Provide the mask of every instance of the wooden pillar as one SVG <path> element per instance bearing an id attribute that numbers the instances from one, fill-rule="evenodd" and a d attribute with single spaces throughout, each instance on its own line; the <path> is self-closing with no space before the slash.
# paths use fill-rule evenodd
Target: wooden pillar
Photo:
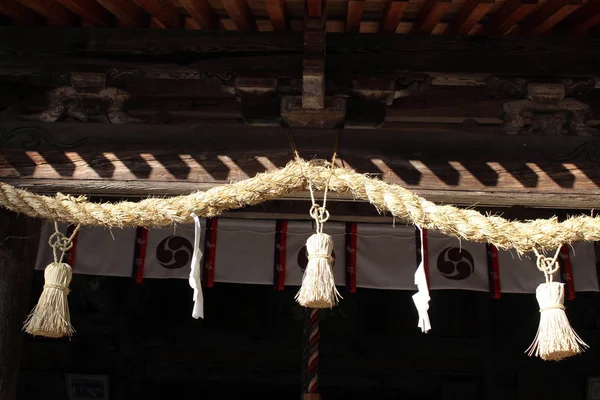
<path id="1" fill-rule="evenodd" d="M 37 250 L 37 240 L 39 239 L 40 221 L 17 215 L 4 210 L 0 210 L 0 400 L 16 400 L 16 394 L 24 334 L 22 330 L 22 326 L 30 305 L 30 296 L 32 276 Z"/>

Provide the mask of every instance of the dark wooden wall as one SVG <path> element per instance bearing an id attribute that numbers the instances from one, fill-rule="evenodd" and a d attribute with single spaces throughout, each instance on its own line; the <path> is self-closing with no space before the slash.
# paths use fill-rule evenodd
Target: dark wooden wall
<path id="1" fill-rule="evenodd" d="M 191 292 L 185 280 L 170 281 L 148 280 L 141 285 L 134 284 L 129 279 L 75 276 L 70 299 L 76 333 L 72 340 L 47 340 L 28 337 L 25 344 L 18 399 L 65 399 L 65 373 L 109 374 L 113 399 L 228 399 L 243 396 L 284 399 L 300 397 L 302 315 L 293 300 L 294 288 L 278 293 L 268 286 L 217 284 L 215 288 L 205 290 L 206 321 L 191 319 Z M 425 336 L 416 327 L 417 318 L 409 292 L 359 289 L 358 294 L 346 294 L 339 307 L 325 314 L 321 328 L 321 391 L 324 399 L 507 399 L 584 400 L 588 376 L 600 376 L 600 365 L 596 361 L 600 351 L 600 293 L 580 293 L 567 306 L 572 324 L 592 348 L 586 354 L 559 363 L 550 363 L 528 357 L 523 353 L 534 337 L 538 321 L 538 308 L 534 295 L 505 295 L 499 300 L 493 300 L 485 293 L 461 291 L 438 291 L 433 293 L 430 312 L 433 330 Z M 475 396 L 443 397 L 443 392 L 461 384 L 476 388 Z M 33 296 L 41 291 L 41 277 L 38 272 Z"/>

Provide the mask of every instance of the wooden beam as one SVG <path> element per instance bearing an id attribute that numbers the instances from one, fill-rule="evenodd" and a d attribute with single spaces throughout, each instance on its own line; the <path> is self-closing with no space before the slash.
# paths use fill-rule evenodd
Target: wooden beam
<path id="1" fill-rule="evenodd" d="M 575 11 L 583 4 L 582 0 L 548 0 L 540 6 L 537 10 L 527 17 L 519 27 L 519 32 L 522 35 L 537 34 L 544 34 L 550 32 L 554 27 L 558 23 Z"/>
<path id="2" fill-rule="evenodd" d="M 568 34 L 574 36 L 580 36 L 585 35 L 587 31 L 595 25 L 600 23 L 600 2 L 594 1 L 590 1 L 580 7 L 574 12 L 566 18 L 556 27 L 557 33 L 562 34 Z"/>
<path id="3" fill-rule="evenodd" d="M 73 21 L 73 15 L 62 5 L 53 0 L 17 0 L 21 3 L 32 10 L 48 19 L 54 26 L 69 26 Z"/>
<path id="4" fill-rule="evenodd" d="M 400 1 L 388 0 L 384 12 L 382 20 L 380 27 L 380 32 L 395 33 L 401 20 L 403 14 L 407 6 L 408 2 L 404 0 Z"/>
<path id="5" fill-rule="evenodd" d="M 110 22 L 110 15 L 108 11 L 97 3 L 95 0 L 58 0 L 58 2 L 75 14 L 80 16 L 86 23 L 91 24 L 96 27 L 107 27 Z"/>
<path id="6" fill-rule="evenodd" d="M 0 47 L 7 50 L 0 53 L 0 76 L 48 76 L 48 71 L 69 69 L 74 70 L 93 67 L 97 70 L 143 70 L 147 79 L 207 79 L 200 71 L 215 74 L 210 78 L 228 80 L 232 76 L 244 76 L 298 78 L 302 75 L 303 38 L 301 32 L 229 32 L 226 36 L 213 31 L 198 31 L 130 29 L 125 36 L 120 29 L 106 29 L 20 28 L 0 28 Z M 600 39 L 590 38 L 584 41 L 569 38 L 537 36 L 523 37 L 482 37 L 438 35 L 369 35 L 332 33 L 327 36 L 327 55 L 326 72 L 338 80 L 353 79 L 357 77 L 397 76 L 413 72 L 433 74 L 439 84 L 485 84 L 485 78 L 495 74 L 515 74 L 547 76 L 560 75 L 598 75 L 597 56 L 600 52 Z M 182 54 L 190 63 L 180 63 Z M 460 57 L 447 57 L 451 53 L 460 54 Z"/>
<path id="7" fill-rule="evenodd" d="M 178 11 L 171 3 L 166 0 L 137 0 L 138 4 L 149 13 L 165 28 L 179 28 L 182 23 L 182 18 Z"/>
<path id="8" fill-rule="evenodd" d="M 115 16 L 119 22 L 125 26 L 135 28 L 140 28 L 146 26 L 146 17 L 142 9 L 132 1 L 116 0 L 95 0 Z"/>
<path id="9" fill-rule="evenodd" d="M 306 1 L 306 5 L 308 17 L 313 18 L 317 18 L 322 16 L 323 8 L 322 6 L 323 0 L 304 0 Z"/>
<path id="10" fill-rule="evenodd" d="M 287 19 L 283 0 L 265 0 L 265 6 L 270 20 L 274 30 L 277 31 L 287 31 Z"/>
<path id="11" fill-rule="evenodd" d="M 495 0 L 466 0 L 461 7 L 459 11 L 444 31 L 445 34 L 455 34 L 466 35 L 470 33 L 473 29 L 495 4 Z"/>
<path id="12" fill-rule="evenodd" d="M 15 0 L 4 0 L 0 2 L 0 12 L 6 15 L 17 23 L 23 26 L 30 26 L 38 24 L 40 17 L 30 9 Z"/>
<path id="13" fill-rule="evenodd" d="M 364 7 L 364 0 L 349 0 L 348 3 L 346 19 L 345 24 L 345 32 L 354 32 L 356 33 L 360 31 L 360 29 Z"/>
<path id="14" fill-rule="evenodd" d="M 430 34 L 441 19 L 452 5 L 452 0 L 426 0 L 420 11 L 416 21 L 412 28 L 411 33 L 426 34 Z"/>
<path id="15" fill-rule="evenodd" d="M 2 209 L 0 213 L 0 226 L 6 228 L 0 234 L 0 361 L 0 400 L 12 400 L 17 398 L 17 386 L 21 359 L 23 336 L 22 325 L 30 306 L 30 296 L 33 271 L 37 249 L 36 242 L 39 238 L 40 221 L 34 220 L 14 214 Z"/>
<path id="16" fill-rule="evenodd" d="M 536 9 L 539 0 L 506 0 L 490 17 L 484 26 L 484 33 L 488 35 L 498 36 L 506 34 L 512 27 Z"/>
<path id="17" fill-rule="evenodd" d="M 187 193 L 249 178 L 261 172 L 272 171 L 285 165 L 292 157 L 285 131 L 280 128 L 253 128 L 230 124 L 206 124 L 195 126 L 87 124 L 83 131 L 80 124 L 59 123 L 39 124 L 15 122 L 1 122 L 0 126 L 6 134 L 0 157 L 0 180 L 39 191 L 127 196 L 160 195 Z M 343 131 L 339 157 L 346 166 L 408 188 L 434 201 L 473 206 L 525 206 L 591 209 L 600 207 L 600 173 L 593 158 L 587 157 L 600 147 L 598 140 L 589 137 L 512 135 L 509 141 L 500 129 L 487 126 L 465 128 L 462 124 L 444 126 L 422 125 L 417 129 L 414 124 L 397 124 L 395 129 Z M 304 158 L 330 158 L 335 131 L 325 130 L 297 132 L 296 143 Z M 299 193 L 294 198 L 307 198 L 307 193 Z M 22 148 L 28 143 L 40 144 L 36 147 Z M 165 146 L 165 137 L 171 138 Z"/>
<path id="18" fill-rule="evenodd" d="M 207 0 L 179 0 L 179 2 L 196 22 L 205 30 L 217 30 L 219 27 L 219 20 L 216 13 Z"/>
<path id="19" fill-rule="evenodd" d="M 223 0 L 223 4 L 227 12 L 234 22 L 238 31 L 256 31 L 258 28 L 255 20 L 251 10 L 246 0 Z"/>

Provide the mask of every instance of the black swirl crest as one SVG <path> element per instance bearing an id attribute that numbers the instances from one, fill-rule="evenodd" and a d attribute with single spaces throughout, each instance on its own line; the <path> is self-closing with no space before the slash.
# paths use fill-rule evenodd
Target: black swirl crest
<path id="1" fill-rule="evenodd" d="M 308 263 L 308 252 L 305 245 L 299 251 L 297 257 L 297 261 L 299 268 L 303 271 L 305 270 Z M 332 263 L 331 267 L 333 268 L 335 264 L 336 254 L 335 256 L 335 251 L 332 251 Z"/>
<path id="2" fill-rule="evenodd" d="M 450 247 L 443 250 L 439 255 L 437 261 L 437 268 L 441 275 L 450 280 L 462 280 L 466 279 L 473 274 L 475 264 L 473 256 L 466 250 L 455 247 Z"/>
<path id="3" fill-rule="evenodd" d="M 159 243 L 156 249 L 156 257 L 161 266 L 167 269 L 177 269 L 182 268 L 190 262 L 193 254 L 193 247 L 189 240 L 183 237 L 173 235 L 165 238 Z"/>

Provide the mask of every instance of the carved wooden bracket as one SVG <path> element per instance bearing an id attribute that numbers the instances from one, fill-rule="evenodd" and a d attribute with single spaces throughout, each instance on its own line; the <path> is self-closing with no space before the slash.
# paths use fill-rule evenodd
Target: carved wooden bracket
<path id="1" fill-rule="evenodd" d="M 47 122 L 54 122 L 63 116 L 67 115 L 82 122 L 88 122 L 91 115 L 98 115 L 98 119 L 102 122 L 107 122 L 116 124 L 144 122 L 142 120 L 129 116 L 123 109 L 125 103 L 129 98 L 128 92 L 115 87 L 106 87 L 106 74 L 73 72 L 70 76 L 70 85 L 56 88 L 48 92 L 49 105 L 46 110 L 36 114 L 23 115 L 22 118 Z"/>
<path id="2" fill-rule="evenodd" d="M 302 96 L 284 96 L 281 101 L 281 117 L 286 124 L 293 127 L 311 128 L 333 128 L 343 123 L 346 116 L 346 96 L 326 96 L 325 65 L 326 32 L 325 25 L 327 12 L 325 8 L 320 17 L 310 17 L 306 12 L 305 17 L 304 44 L 305 48 L 303 63 Z"/>
<path id="3" fill-rule="evenodd" d="M 591 116 L 591 109 L 587 104 L 572 98 L 565 98 L 569 95 L 583 95 L 589 93 L 594 87 L 594 83 L 586 79 L 557 79 L 552 82 L 532 82 L 522 78 L 503 79 L 495 77 L 488 79 L 488 84 L 500 93 L 525 98 L 504 103 L 502 110 L 502 117 L 504 121 L 504 129 L 507 134 L 542 135 L 562 135 L 583 136 L 600 135 L 599 131 L 591 127 L 587 123 Z"/>

